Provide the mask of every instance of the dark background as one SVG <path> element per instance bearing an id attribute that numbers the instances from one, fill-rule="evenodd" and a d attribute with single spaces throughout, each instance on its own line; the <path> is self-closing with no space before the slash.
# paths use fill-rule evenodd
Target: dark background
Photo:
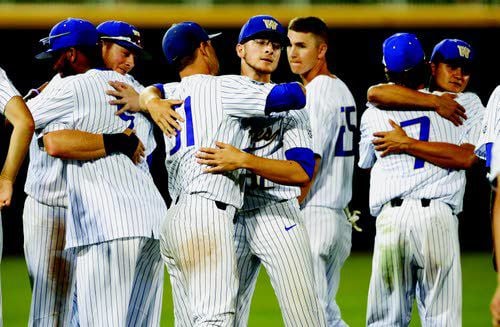
<path id="1" fill-rule="evenodd" d="M 426 52 L 429 56 L 434 45 L 444 38 L 460 38 L 470 43 L 476 52 L 475 70 L 469 85 L 469 90 L 477 93 L 485 106 L 492 91 L 500 82 L 500 69 L 498 63 L 498 52 L 493 48 L 500 38 L 500 28 L 420 29 L 339 28 L 331 31 L 329 53 L 330 69 L 348 85 L 356 100 L 358 109 L 358 121 L 365 107 L 367 87 L 384 80 L 383 69 L 381 62 L 381 45 L 384 39 L 396 32 L 413 32 L 419 37 Z M 0 30 L 3 45 L 0 54 L 0 65 L 6 72 L 21 94 L 25 94 L 30 88 L 39 86 L 53 74 L 48 63 L 38 61 L 33 58 L 41 49 L 38 43 L 39 39 L 48 35 L 48 30 Z M 489 206 L 490 200 L 490 189 L 485 177 L 486 171 L 482 162 L 468 172 L 467 187 L 464 202 L 464 212 L 459 215 L 461 247 L 465 251 L 491 251 L 491 236 Z M 166 29 L 143 29 L 145 47 L 152 56 L 152 60 L 139 62 L 131 73 L 144 85 L 177 80 L 176 73 L 165 63 L 161 49 L 161 39 Z M 371 251 L 374 237 L 374 218 L 369 215 L 368 203 L 369 173 L 356 168 L 354 173 L 353 196 L 350 207 L 363 211 L 359 225 L 364 229 L 362 233 L 353 232 L 353 251 Z M 16 181 L 14 200 L 11 207 L 2 211 L 2 217 L 4 229 L 4 255 L 22 255 L 22 212 L 25 196 L 23 189 L 27 168 L 26 162 Z M 223 36 L 214 42 L 221 64 L 221 74 L 239 74 L 239 62 L 234 49 L 239 31 L 235 29 L 212 29 L 208 32 L 223 31 Z M 153 174 L 160 191 L 166 196 L 167 181 L 164 172 L 162 151 L 157 151 L 153 165 Z M 285 55 L 283 51 L 280 66 L 272 78 L 276 82 L 297 79 L 289 70 Z M 8 145 L 8 132 L 0 118 L 0 162 L 3 162 Z"/>

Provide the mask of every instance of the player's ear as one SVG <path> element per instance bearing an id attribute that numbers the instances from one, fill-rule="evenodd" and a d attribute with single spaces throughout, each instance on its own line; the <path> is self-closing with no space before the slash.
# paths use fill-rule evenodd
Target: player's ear
<path id="1" fill-rule="evenodd" d="M 430 67 L 432 76 L 434 76 L 436 74 L 437 64 L 436 64 L 432 62 L 430 62 Z"/>
<path id="2" fill-rule="evenodd" d="M 328 47 L 326 43 L 322 42 L 321 42 L 318 47 L 318 59 L 324 59 L 326 57 L 327 49 Z"/>
<path id="3" fill-rule="evenodd" d="M 75 63 L 77 59 L 77 50 L 75 48 L 71 47 L 66 52 L 66 56 L 67 60 L 71 63 Z"/>
<path id="4" fill-rule="evenodd" d="M 210 46 L 208 42 L 201 42 L 199 48 L 200 53 L 204 56 L 208 56 L 208 49 L 206 49 Z"/>
<path id="5" fill-rule="evenodd" d="M 245 49 L 244 45 L 240 44 L 237 44 L 236 47 L 236 52 L 239 58 L 244 58 L 245 54 Z"/>

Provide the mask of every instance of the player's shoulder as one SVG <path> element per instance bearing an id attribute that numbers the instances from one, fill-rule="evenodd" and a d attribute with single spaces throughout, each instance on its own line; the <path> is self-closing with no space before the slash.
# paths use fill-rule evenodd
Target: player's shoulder
<path id="1" fill-rule="evenodd" d="M 0 80 L 6 80 L 8 79 L 7 74 L 3 68 L 1 66 L 0 69 Z"/>

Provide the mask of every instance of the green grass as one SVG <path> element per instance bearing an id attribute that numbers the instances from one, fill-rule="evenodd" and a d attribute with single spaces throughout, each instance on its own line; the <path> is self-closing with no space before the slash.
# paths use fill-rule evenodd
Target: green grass
<path id="1" fill-rule="evenodd" d="M 462 256 L 463 284 L 463 326 L 490 326 L 489 302 L 494 290 L 496 278 L 491 266 L 491 255 L 482 253 L 474 254 L 467 253 Z M 371 261 L 371 255 L 355 253 L 347 261 L 342 273 L 342 279 L 338 296 L 338 302 L 342 310 L 343 316 L 346 322 L 352 327 L 364 326 Z M 3 258 L 2 265 L 2 282 L 4 326 L 26 326 L 28 318 L 30 294 L 29 283 L 23 258 Z M 250 316 L 250 326 L 283 326 L 277 302 L 267 276 L 262 269 L 254 296 Z M 173 317 L 172 302 L 169 284 L 166 279 L 162 317 L 162 326 L 173 326 Z M 418 319 L 415 314 L 411 326 L 420 326 Z"/>

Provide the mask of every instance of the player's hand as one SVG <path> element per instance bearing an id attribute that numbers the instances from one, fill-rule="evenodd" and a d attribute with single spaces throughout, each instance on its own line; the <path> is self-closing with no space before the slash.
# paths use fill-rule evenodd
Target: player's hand
<path id="1" fill-rule="evenodd" d="M 200 148 L 198 152 L 196 153 L 197 163 L 210 166 L 210 168 L 203 169 L 205 173 L 221 173 L 231 171 L 242 168 L 244 159 L 248 154 L 233 146 L 232 145 L 220 142 L 216 142 L 217 148 Z"/>
<path id="2" fill-rule="evenodd" d="M 140 111 L 139 100 L 139 94 L 131 85 L 118 81 L 108 81 L 109 85 L 115 89 L 105 91 L 107 95 L 113 96 L 117 98 L 108 102 L 112 105 L 117 105 L 122 107 L 115 113 L 118 115 L 127 111 L 134 112 Z"/>
<path id="3" fill-rule="evenodd" d="M 2 207 L 8 206 L 11 204 L 11 200 L 13 192 L 13 182 L 7 178 L 3 176 L 0 175 L 0 210 L 4 208 Z"/>
<path id="4" fill-rule="evenodd" d="M 143 144 L 139 139 L 138 143 L 133 153 L 127 154 L 127 155 L 132 161 L 135 164 L 141 163 L 145 156 L 145 148 Z M 131 136 L 133 133 L 135 136 L 135 131 L 131 129 L 128 128 L 123 131 L 124 135 Z"/>
<path id="5" fill-rule="evenodd" d="M 445 93 L 436 96 L 436 107 L 435 111 L 441 116 L 446 119 L 452 122 L 456 126 L 463 125 L 463 120 L 468 119 L 465 113 L 465 109 L 459 103 L 454 100 L 457 95 L 449 93 Z"/>
<path id="6" fill-rule="evenodd" d="M 175 107 L 180 105 L 184 102 L 180 100 L 151 99 L 147 104 L 147 108 L 153 120 L 168 137 L 175 136 L 177 135 L 177 131 L 181 131 L 182 129 L 179 123 L 185 121 L 181 115 L 175 111 Z"/>
<path id="7" fill-rule="evenodd" d="M 375 146 L 375 151 L 381 151 L 381 157 L 384 157 L 390 154 L 396 154 L 404 152 L 407 149 L 411 142 L 411 138 L 409 138 L 404 130 L 396 123 L 392 120 L 389 120 L 390 125 L 394 128 L 392 131 L 384 132 L 377 132 L 372 135 L 376 137 L 372 142 Z"/>
<path id="8" fill-rule="evenodd" d="M 498 285 L 496 290 L 491 301 L 490 308 L 490 309 L 492 316 L 492 325 L 496 327 L 500 327 L 500 285 Z"/>

